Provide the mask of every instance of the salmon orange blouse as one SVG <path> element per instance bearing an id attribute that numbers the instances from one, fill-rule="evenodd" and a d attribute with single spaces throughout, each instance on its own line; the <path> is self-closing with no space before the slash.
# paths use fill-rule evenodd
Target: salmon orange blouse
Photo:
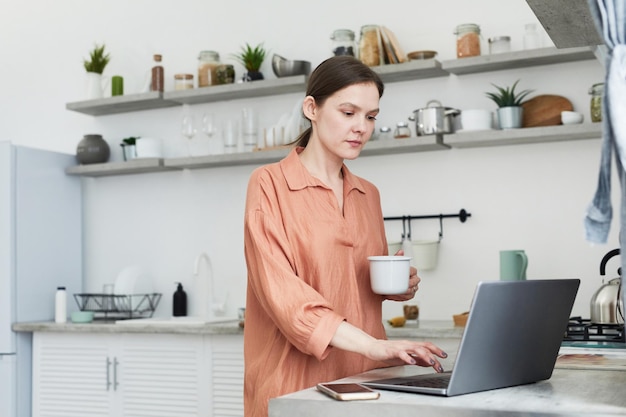
<path id="1" fill-rule="evenodd" d="M 355 354 L 328 346 L 339 324 L 344 320 L 378 339 L 386 338 L 382 320 L 382 296 L 373 293 L 370 286 L 368 256 L 388 254 L 379 193 L 373 184 L 354 175 L 343 165 L 344 206 L 342 215 L 332 189 L 310 174 L 300 161 L 299 154 L 303 148 L 295 148 L 284 160 L 255 169 L 248 184 L 245 214 L 244 240 L 248 274 L 244 346 L 245 369 L 244 406 L 246 417 L 268 417 L 268 399 L 386 365 Z"/>

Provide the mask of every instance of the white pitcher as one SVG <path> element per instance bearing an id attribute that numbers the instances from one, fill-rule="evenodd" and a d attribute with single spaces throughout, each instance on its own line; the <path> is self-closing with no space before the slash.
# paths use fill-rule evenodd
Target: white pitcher
<path id="1" fill-rule="evenodd" d="M 104 91 L 107 87 L 110 81 L 109 77 L 106 77 L 101 74 L 92 72 L 86 72 L 86 99 L 90 100 L 95 99 L 99 99 L 104 97 Z"/>

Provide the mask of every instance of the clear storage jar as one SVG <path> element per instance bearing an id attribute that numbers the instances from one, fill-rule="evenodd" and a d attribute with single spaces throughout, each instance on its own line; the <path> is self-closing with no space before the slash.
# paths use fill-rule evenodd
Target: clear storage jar
<path id="1" fill-rule="evenodd" d="M 394 132 L 394 138 L 399 139 L 405 138 L 409 138 L 411 135 L 411 131 L 409 127 L 407 122 L 398 122 L 396 125 Z"/>
<path id="2" fill-rule="evenodd" d="M 215 51 L 208 51 L 201 51 L 198 58 L 198 87 L 205 87 L 219 84 L 216 69 L 221 65 L 219 53 Z"/>
<path id="3" fill-rule="evenodd" d="M 376 66 L 381 65 L 382 51 L 382 46 L 379 33 L 379 29 L 377 25 L 365 25 L 361 27 L 358 58 L 366 65 L 371 66 Z"/>
<path id="4" fill-rule="evenodd" d="M 467 24 L 462 24 L 457 26 L 454 33 L 457 37 L 456 48 L 457 46 L 457 58 L 462 58 L 482 55 L 481 54 L 480 37 L 480 27 L 476 24 L 471 23 Z"/>
<path id="5" fill-rule="evenodd" d="M 511 40 L 509 36 L 500 36 L 496 37 L 488 38 L 489 48 L 489 54 L 495 54 L 509 52 L 511 48 L 510 41 Z"/>
<path id="6" fill-rule="evenodd" d="M 192 74 L 175 74 L 174 78 L 174 82 L 175 90 L 177 91 L 189 89 L 193 89 L 194 85 L 193 76 Z"/>
<path id="7" fill-rule="evenodd" d="M 336 29 L 331 36 L 332 44 L 332 51 L 334 56 L 340 56 L 345 55 L 352 56 L 356 56 L 356 49 L 355 34 L 352 30 L 346 29 Z"/>
<path id="8" fill-rule="evenodd" d="M 589 94 L 591 95 L 590 108 L 590 114 L 592 122 L 602 122 L 602 104 L 604 89 L 604 83 L 595 83 L 589 90 Z"/>

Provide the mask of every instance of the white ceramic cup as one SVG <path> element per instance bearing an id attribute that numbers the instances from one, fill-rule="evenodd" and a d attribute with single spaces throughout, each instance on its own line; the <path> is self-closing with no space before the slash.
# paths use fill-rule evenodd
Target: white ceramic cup
<path id="1" fill-rule="evenodd" d="M 140 138 L 136 140 L 136 158 L 158 158 L 162 157 L 162 148 L 161 141 L 156 138 Z"/>
<path id="2" fill-rule="evenodd" d="M 370 277 L 371 287 L 374 293 L 385 295 L 391 295 L 402 294 L 408 291 L 410 271 L 410 257 L 402 256 L 370 256 L 368 258 L 370 265 Z"/>
<path id="3" fill-rule="evenodd" d="M 482 109 L 471 109 L 467 110 L 461 110 L 461 127 L 463 131 L 490 130 L 492 129 L 492 123 L 493 117 L 491 111 Z"/>
<path id="4" fill-rule="evenodd" d="M 561 115 L 562 124 L 579 124 L 583 122 L 584 118 L 583 114 L 578 112 L 570 111 L 563 111 L 562 110 Z"/>

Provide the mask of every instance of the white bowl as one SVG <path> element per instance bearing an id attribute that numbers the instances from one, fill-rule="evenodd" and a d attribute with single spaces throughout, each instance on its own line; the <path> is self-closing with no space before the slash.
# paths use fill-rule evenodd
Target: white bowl
<path id="1" fill-rule="evenodd" d="M 466 131 L 488 130 L 492 130 L 492 123 L 493 117 L 492 112 L 488 110 L 478 109 L 470 109 L 468 110 L 462 110 L 460 115 L 461 125 L 461 130 Z"/>
<path id="2" fill-rule="evenodd" d="M 410 270 L 410 257 L 402 256 L 370 256 L 368 258 L 370 265 L 370 281 L 373 292 L 378 294 L 387 295 L 403 294 L 408 290 Z"/>
<path id="3" fill-rule="evenodd" d="M 562 124 L 578 124 L 582 123 L 584 118 L 582 113 L 571 111 L 562 111 L 561 114 L 561 118 Z"/>

